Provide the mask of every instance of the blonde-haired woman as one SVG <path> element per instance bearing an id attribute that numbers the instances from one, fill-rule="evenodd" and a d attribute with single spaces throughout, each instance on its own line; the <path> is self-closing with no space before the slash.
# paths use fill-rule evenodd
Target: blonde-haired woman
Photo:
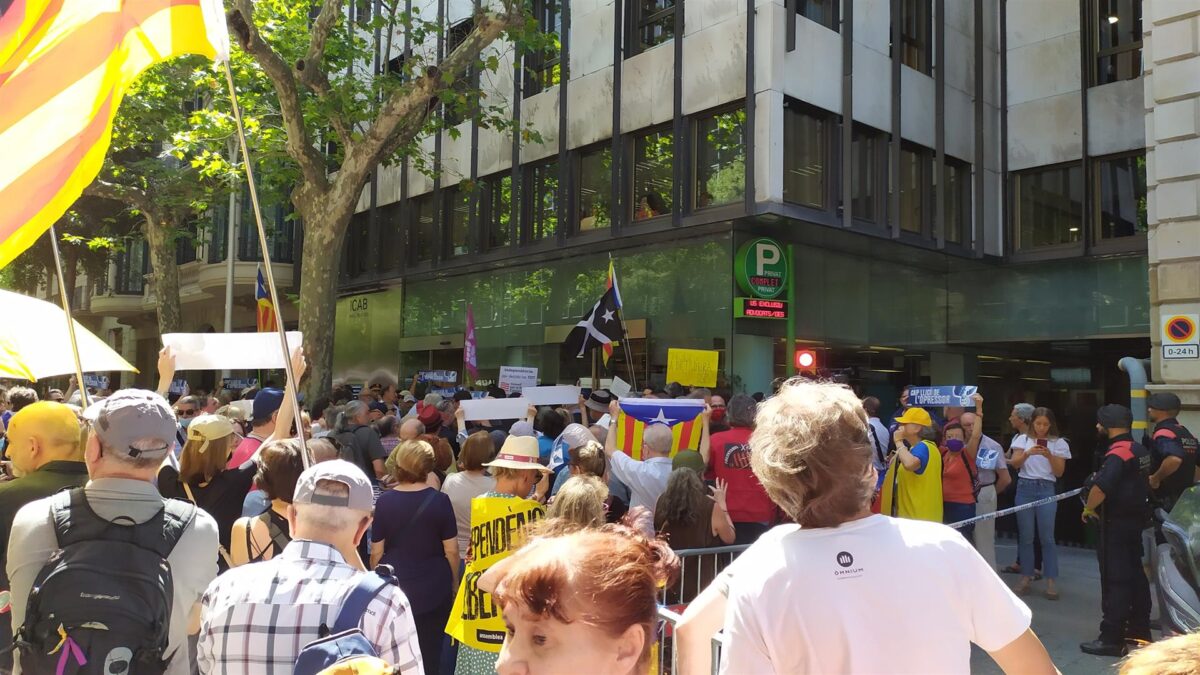
<path id="1" fill-rule="evenodd" d="M 376 503 L 374 520 L 371 530 L 372 545 L 370 558 L 372 568 L 383 562 L 392 566 L 399 583 L 411 605 L 425 672 L 434 673 L 439 671 L 444 628 L 448 619 L 458 581 L 459 556 L 455 516 L 449 497 L 426 484 L 426 478 L 433 469 L 435 456 L 432 445 L 419 439 L 399 442 L 384 465 L 396 486 L 383 492 Z"/>
<path id="2" fill-rule="evenodd" d="M 552 518 L 559 518 L 584 527 L 598 527 L 606 523 L 606 508 L 605 501 L 608 497 L 608 488 L 600 478 L 589 475 L 577 475 L 568 479 L 551 502 L 547 510 L 547 517 Z"/>

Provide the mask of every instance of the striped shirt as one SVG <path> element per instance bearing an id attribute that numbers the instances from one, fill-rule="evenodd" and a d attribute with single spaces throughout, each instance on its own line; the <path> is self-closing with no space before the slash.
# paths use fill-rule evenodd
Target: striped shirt
<path id="1" fill-rule="evenodd" d="M 326 544 L 304 540 L 293 540 L 274 559 L 231 569 L 211 583 L 202 599 L 201 627 L 196 650 L 201 674 L 228 675 L 290 675 L 301 649 L 318 638 L 321 625 L 332 626 L 342 603 L 364 574 L 348 564 L 337 550 Z M 424 673 L 410 603 L 399 587 L 390 586 L 372 600 L 359 626 L 382 660 L 394 665 L 398 673 Z"/>

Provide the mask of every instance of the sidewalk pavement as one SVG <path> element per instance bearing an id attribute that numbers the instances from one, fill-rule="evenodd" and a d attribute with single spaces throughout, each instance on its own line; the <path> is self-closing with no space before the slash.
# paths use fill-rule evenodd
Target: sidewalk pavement
<path id="1" fill-rule="evenodd" d="M 1079 651 L 1079 643 L 1095 639 L 1099 629 L 1101 588 L 1095 550 L 1058 546 L 1060 574 L 1058 581 L 1061 600 L 1050 601 L 1040 594 L 1045 586 L 1044 582 L 1034 582 L 1034 592 L 1024 598 L 1033 613 L 1032 627 L 1045 646 L 1058 669 L 1065 675 L 1108 675 L 1116 672 L 1117 659 L 1087 655 Z M 1001 671 L 987 654 L 973 646 L 971 671 L 977 675 L 1003 675 Z M 1016 545 L 1015 540 L 997 540 L 997 560 L 1002 567 L 1016 560 Z M 1001 576 L 1011 587 L 1020 578 L 1016 575 L 1006 574 Z"/>

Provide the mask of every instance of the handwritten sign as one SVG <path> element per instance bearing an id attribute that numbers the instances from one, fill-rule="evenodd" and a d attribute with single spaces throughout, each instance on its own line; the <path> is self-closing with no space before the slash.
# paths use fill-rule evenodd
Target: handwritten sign
<path id="1" fill-rule="evenodd" d="M 510 396 L 519 395 L 524 388 L 537 386 L 538 374 L 538 368 L 528 367 L 501 366 L 497 385 Z"/>
<path id="2" fill-rule="evenodd" d="M 716 387 L 719 356 L 719 352 L 710 350 L 698 350 L 669 348 L 668 353 L 666 380 L 688 386 Z"/>

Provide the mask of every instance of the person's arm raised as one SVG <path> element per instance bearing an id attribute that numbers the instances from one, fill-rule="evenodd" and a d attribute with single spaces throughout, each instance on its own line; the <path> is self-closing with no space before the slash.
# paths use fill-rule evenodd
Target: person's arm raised
<path id="1" fill-rule="evenodd" d="M 168 395 L 170 387 L 173 380 L 176 368 L 175 366 L 176 362 L 175 356 L 170 347 L 163 347 L 159 353 L 157 364 L 157 368 L 159 375 L 159 380 L 156 392 L 165 399 Z"/>
<path id="2" fill-rule="evenodd" d="M 294 381 L 285 388 L 284 396 L 276 416 L 276 421 L 274 429 L 263 445 L 275 441 L 294 437 L 290 430 L 294 424 L 295 410 L 294 401 L 296 397 L 296 390 L 292 388 L 298 386 L 306 371 L 307 364 L 302 347 L 296 347 L 292 350 L 291 363 Z M 303 430 L 297 429 L 297 434 L 302 434 Z"/>

